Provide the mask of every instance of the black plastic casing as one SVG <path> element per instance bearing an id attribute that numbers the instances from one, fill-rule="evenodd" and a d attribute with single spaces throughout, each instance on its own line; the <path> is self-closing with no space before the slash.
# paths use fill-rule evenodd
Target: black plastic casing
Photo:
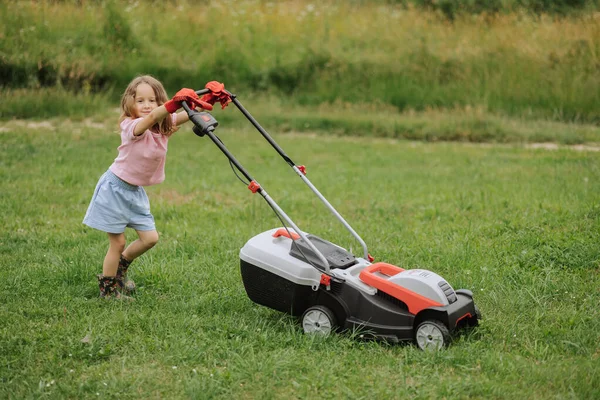
<path id="1" fill-rule="evenodd" d="M 218 121 L 209 113 L 205 112 L 198 112 L 193 110 L 188 113 L 190 121 L 194 124 L 193 128 L 193 132 L 198 136 L 202 137 L 208 133 L 214 131 L 218 125 Z"/>

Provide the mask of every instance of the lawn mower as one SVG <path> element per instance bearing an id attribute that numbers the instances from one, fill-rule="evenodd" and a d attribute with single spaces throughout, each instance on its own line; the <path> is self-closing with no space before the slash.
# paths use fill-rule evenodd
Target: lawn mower
<path id="1" fill-rule="evenodd" d="M 362 248 L 362 255 L 356 256 L 344 248 L 315 235 L 302 231 L 237 160 L 214 133 L 218 123 L 211 113 L 192 110 L 184 101 L 183 106 L 193 124 L 193 132 L 200 137 L 208 136 L 228 159 L 237 177 L 248 186 L 249 190 L 262 196 L 282 222 L 282 226 L 258 234 L 247 241 L 239 253 L 242 280 L 248 297 L 255 303 L 298 317 L 304 333 L 327 335 L 336 331 L 351 331 L 362 337 L 393 342 L 414 341 L 419 348 L 436 350 L 448 346 L 454 333 L 470 326 L 477 326 L 481 314 L 474 303 L 472 291 L 464 289 L 456 290 L 443 278 L 434 272 L 423 269 L 405 269 L 383 262 L 374 262 L 364 241 L 309 180 L 304 166 L 295 164 L 283 150 L 242 105 L 235 94 L 222 90 L 249 121 L 358 242 Z M 200 95 L 210 93 L 207 88 L 195 92 Z"/>

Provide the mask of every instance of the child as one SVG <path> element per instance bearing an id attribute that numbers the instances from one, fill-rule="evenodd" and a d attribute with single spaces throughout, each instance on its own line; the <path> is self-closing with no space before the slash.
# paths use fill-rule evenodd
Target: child
<path id="1" fill-rule="evenodd" d="M 143 187 L 160 183 L 165 179 L 164 170 L 168 140 L 173 133 L 178 130 L 178 126 L 188 121 L 187 112 L 174 113 L 182 106 L 181 102 L 185 100 L 192 109 L 198 106 L 207 110 L 212 110 L 212 105 L 200 99 L 192 89 L 182 89 L 169 101 L 162 84 L 154 78 L 146 75 L 137 77 L 128 85 L 121 99 L 121 115 L 119 120 L 121 132 L 121 144 L 118 148 L 118 156 L 99 180 L 86 214 L 83 223 L 91 227 L 108 233 L 109 248 L 104 259 L 102 275 L 98 275 L 100 294 L 102 298 L 132 299 L 124 294 L 136 288 L 134 282 L 127 279 L 127 271 L 131 262 L 154 246 L 159 238 L 150 209 L 149 200 Z M 125 227 L 130 227 L 136 230 L 139 237 L 126 248 Z"/>

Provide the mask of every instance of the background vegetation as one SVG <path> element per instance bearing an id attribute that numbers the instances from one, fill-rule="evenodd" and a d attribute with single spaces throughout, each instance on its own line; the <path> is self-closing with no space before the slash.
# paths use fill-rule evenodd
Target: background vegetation
<path id="1" fill-rule="evenodd" d="M 267 92 L 304 106 L 342 102 L 388 106 L 397 111 L 476 108 L 508 116 L 597 124 L 599 120 L 600 21 L 596 1 L 577 0 L 461 1 L 376 1 L 324 2 L 292 1 L 277 2 L 257 1 L 172 2 L 10 1 L 0 4 L 0 36 L 4 44 L 0 52 L 0 77 L 6 98 L 31 97 L 23 89 L 45 90 L 58 88 L 61 101 L 42 107 L 19 107 L 3 102 L 0 112 L 2 118 L 72 114 L 81 101 L 68 101 L 60 91 L 82 94 L 98 93 L 113 102 L 134 75 L 149 72 L 163 81 L 170 92 L 184 86 L 202 87 L 207 80 L 220 79 L 235 93 Z"/>

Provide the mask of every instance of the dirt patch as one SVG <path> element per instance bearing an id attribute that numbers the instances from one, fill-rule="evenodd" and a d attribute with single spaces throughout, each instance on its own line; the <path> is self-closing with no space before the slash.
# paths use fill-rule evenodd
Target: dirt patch
<path id="1" fill-rule="evenodd" d="M 67 119 L 55 119 L 40 121 L 24 120 L 16 119 L 5 121 L 0 121 L 0 131 L 5 132 L 9 131 L 14 127 L 31 129 L 55 130 L 60 127 L 64 126 L 75 127 L 80 127 L 98 129 L 106 129 L 110 124 L 109 122 L 96 122 L 89 118 L 79 121 L 74 121 Z M 111 124 L 116 126 L 116 121 Z"/>
<path id="2" fill-rule="evenodd" d="M 351 136 L 327 135 L 319 134 L 315 132 L 300 132 L 292 131 L 284 134 L 296 138 L 318 139 L 325 141 L 333 141 L 340 140 L 358 143 L 365 142 L 379 142 L 386 143 L 409 142 L 412 147 L 429 144 L 433 145 L 440 144 L 448 144 L 452 143 L 461 144 L 467 146 L 473 146 L 486 148 L 497 147 L 524 147 L 528 149 L 538 149 L 551 151 L 564 150 L 600 152 L 600 144 L 595 143 L 591 144 L 587 144 L 569 145 L 550 142 L 521 144 L 515 143 L 470 142 L 448 141 L 426 142 L 428 141 L 408 141 L 401 139 L 373 137 Z"/>
<path id="3" fill-rule="evenodd" d="M 552 150 L 556 150 L 567 149 L 577 151 L 585 151 L 596 152 L 600 151 L 600 146 L 596 145 L 586 145 L 582 144 L 574 145 L 561 145 L 554 143 L 532 143 L 525 146 L 527 148 L 535 149 Z"/>
<path id="4" fill-rule="evenodd" d="M 50 121 L 38 121 L 16 120 L 11 120 L 3 123 L 0 127 L 1 132 L 8 132 L 13 127 L 25 128 L 33 130 L 47 130 L 54 131 L 57 127 Z"/>

